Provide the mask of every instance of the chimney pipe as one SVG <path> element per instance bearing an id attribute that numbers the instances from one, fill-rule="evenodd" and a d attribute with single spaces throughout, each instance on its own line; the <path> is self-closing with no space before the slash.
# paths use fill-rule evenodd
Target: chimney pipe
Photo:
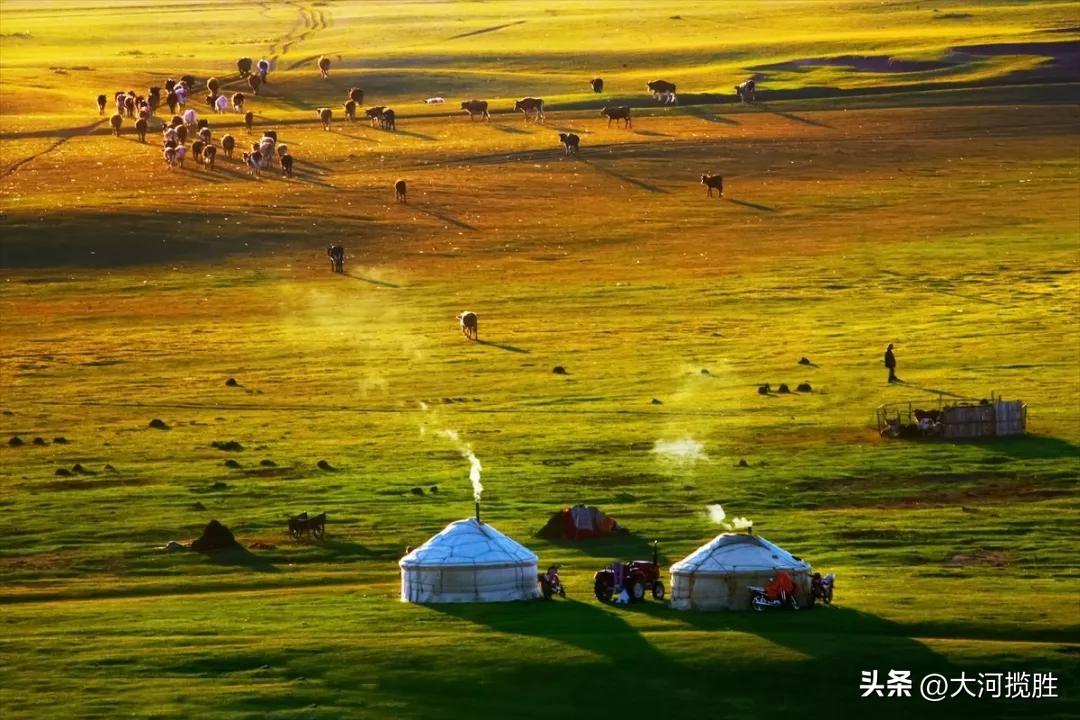
<path id="1" fill-rule="evenodd" d="M 480 505 L 479 501 L 475 501 L 475 516 L 478 523 L 482 523 L 480 516 Z"/>

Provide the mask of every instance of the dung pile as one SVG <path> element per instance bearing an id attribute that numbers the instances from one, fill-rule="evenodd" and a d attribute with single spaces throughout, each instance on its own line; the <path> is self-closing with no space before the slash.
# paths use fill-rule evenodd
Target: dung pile
<path id="1" fill-rule="evenodd" d="M 237 543 L 235 537 L 229 529 L 215 519 L 209 522 L 204 529 L 202 535 L 190 544 L 191 549 L 201 552 L 207 552 L 222 549 L 236 547 Z"/>

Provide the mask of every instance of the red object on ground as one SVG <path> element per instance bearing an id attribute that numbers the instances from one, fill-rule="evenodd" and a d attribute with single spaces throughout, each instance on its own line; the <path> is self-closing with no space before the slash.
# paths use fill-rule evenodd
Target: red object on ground
<path id="1" fill-rule="evenodd" d="M 777 600 L 792 594 L 794 590 L 794 584 L 789 574 L 781 570 L 765 588 L 765 597 L 770 600 Z"/>

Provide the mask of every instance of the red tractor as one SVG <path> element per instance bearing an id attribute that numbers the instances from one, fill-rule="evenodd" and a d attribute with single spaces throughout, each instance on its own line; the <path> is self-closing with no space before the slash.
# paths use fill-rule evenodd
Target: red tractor
<path id="1" fill-rule="evenodd" d="M 609 603 L 625 589 L 631 603 L 644 600 L 646 591 L 651 591 L 653 598 L 657 600 L 664 600 L 665 588 L 662 582 L 658 557 L 657 544 L 653 542 L 653 557 L 651 561 L 638 560 L 625 563 L 616 562 L 607 568 L 597 572 L 594 577 L 594 593 L 601 602 Z"/>

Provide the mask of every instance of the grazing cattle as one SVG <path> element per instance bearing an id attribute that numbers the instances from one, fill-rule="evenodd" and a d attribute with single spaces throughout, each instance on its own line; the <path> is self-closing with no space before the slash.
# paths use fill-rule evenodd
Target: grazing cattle
<path id="1" fill-rule="evenodd" d="M 205 147 L 205 143 L 200 140 L 194 140 L 191 145 L 191 152 L 196 162 L 201 164 L 202 161 L 203 151 Z"/>
<path id="2" fill-rule="evenodd" d="M 572 154 L 576 155 L 578 153 L 580 142 L 580 138 L 578 135 L 571 133 L 559 133 L 560 142 L 564 145 L 565 154 L 569 155 Z"/>
<path id="3" fill-rule="evenodd" d="M 407 203 L 407 182 L 403 179 L 398 179 L 394 185 L 396 202 Z"/>
<path id="4" fill-rule="evenodd" d="M 197 126 L 198 119 L 196 111 L 193 109 L 188 109 L 181 115 L 184 125 L 193 128 Z"/>
<path id="5" fill-rule="evenodd" d="M 212 77 L 207 80 L 206 86 L 209 92 L 212 96 L 217 96 L 220 86 L 220 84 L 217 78 Z"/>
<path id="6" fill-rule="evenodd" d="M 267 76 L 270 69 L 270 62 L 264 59 L 260 59 L 256 66 L 262 83 L 265 84 L 267 80 Z"/>
<path id="7" fill-rule="evenodd" d="M 462 333 L 467 338 L 474 341 L 478 340 L 478 322 L 477 315 L 473 312 L 469 311 L 465 311 L 457 316 Z"/>
<path id="8" fill-rule="evenodd" d="M 714 189 L 718 191 L 718 197 L 723 198 L 723 177 L 720 175 L 715 175 L 703 174 L 701 177 L 701 184 L 707 187 L 707 195 L 712 198 Z"/>
<path id="9" fill-rule="evenodd" d="M 488 101 L 474 99 L 461 102 L 461 108 L 469 114 L 471 120 L 475 120 L 475 115 L 480 115 L 483 121 L 489 120 L 490 117 L 488 109 L 489 105 Z"/>
<path id="10" fill-rule="evenodd" d="M 394 110 L 388 108 L 384 111 L 379 123 L 383 129 L 393 132 L 396 132 L 396 116 Z"/>
<path id="11" fill-rule="evenodd" d="M 222 136 L 221 141 L 222 150 L 227 158 L 231 158 L 235 147 L 235 138 L 231 135 L 225 134 L 227 135 Z"/>
<path id="12" fill-rule="evenodd" d="M 445 103 L 445 98 L 439 96 L 434 97 L 425 98 L 424 103 L 427 104 L 441 104 Z"/>
<path id="13" fill-rule="evenodd" d="M 206 119 L 199 119 L 196 124 L 199 131 L 209 128 L 209 121 Z"/>
<path id="14" fill-rule="evenodd" d="M 279 157 L 289 154 L 287 145 L 282 144 L 277 147 L 276 151 Z"/>
<path id="15" fill-rule="evenodd" d="M 259 152 L 243 153 L 243 161 L 249 172 L 251 174 L 256 177 L 260 177 L 262 165 L 261 158 Z"/>
<path id="16" fill-rule="evenodd" d="M 189 90 L 196 85 L 195 77 L 189 74 L 181 75 L 180 83 L 184 84 Z"/>
<path id="17" fill-rule="evenodd" d="M 170 119 L 169 127 L 174 128 L 174 129 L 183 125 L 183 120 L 179 115 L 175 115 Z"/>
<path id="18" fill-rule="evenodd" d="M 353 87 L 348 92 L 348 99 L 360 106 L 363 106 L 364 92 L 361 88 Z"/>
<path id="19" fill-rule="evenodd" d="M 178 140 L 180 144 L 184 144 L 187 139 L 188 131 L 187 126 L 181 124 L 175 128 Z"/>
<path id="20" fill-rule="evenodd" d="M 177 166 L 182 168 L 183 166 L 187 151 L 187 148 L 182 144 L 175 147 L 175 152 L 176 162 Z"/>
<path id="21" fill-rule="evenodd" d="M 278 136 L 276 130 L 265 130 L 262 137 L 272 139 L 276 143 L 278 140 Z"/>
<path id="22" fill-rule="evenodd" d="M 97 95 L 97 104 L 99 111 L 99 115 L 103 115 L 107 104 L 107 96 L 103 94 Z"/>
<path id="23" fill-rule="evenodd" d="M 281 169 L 283 177 L 293 177 L 293 157 L 289 154 L 282 154 L 279 159 Z"/>
<path id="24" fill-rule="evenodd" d="M 214 145 L 207 144 L 202 151 L 203 164 L 210 170 L 214 170 L 214 163 L 217 151 L 217 149 Z"/>
<path id="25" fill-rule="evenodd" d="M 231 101 L 233 109 L 238 112 L 243 112 L 244 108 L 244 104 L 246 99 L 244 93 L 236 92 L 231 97 Z"/>
<path id="26" fill-rule="evenodd" d="M 163 151 L 163 157 L 169 170 L 173 170 L 176 166 L 176 147 L 166 147 Z"/>
<path id="27" fill-rule="evenodd" d="M 750 79 L 738 85 L 734 88 L 737 95 L 743 103 L 750 103 L 754 102 L 756 95 L 756 83 L 754 79 Z"/>
<path id="28" fill-rule="evenodd" d="M 175 88 L 177 81 L 171 78 L 165 80 L 164 85 L 166 92 L 172 92 Z"/>
<path id="29" fill-rule="evenodd" d="M 325 131 L 329 131 L 331 127 L 332 115 L 332 109 L 323 107 L 316 111 Z"/>
<path id="30" fill-rule="evenodd" d="M 321 74 L 321 78 L 325 80 L 328 79 L 328 74 L 331 63 L 330 59 L 324 56 L 318 59 L 317 66 Z"/>
<path id="31" fill-rule="evenodd" d="M 248 84 L 254 95 L 257 95 L 260 86 L 262 81 L 259 75 L 254 75 L 254 74 L 247 77 Z"/>
<path id="32" fill-rule="evenodd" d="M 218 95 L 214 102 L 214 107 L 217 112 L 222 114 L 227 112 L 230 103 L 229 98 L 224 95 Z"/>
<path id="33" fill-rule="evenodd" d="M 250 74 L 252 67 L 252 59 L 249 57 L 242 57 L 237 61 L 236 65 L 239 73 L 242 78 L 246 78 Z"/>
<path id="34" fill-rule="evenodd" d="M 215 109 L 215 105 L 216 101 L 219 96 L 213 94 L 209 94 L 205 96 L 206 105 L 211 109 Z"/>
<path id="35" fill-rule="evenodd" d="M 161 103 L 161 88 L 155 86 L 150 88 L 150 92 L 147 99 L 147 105 L 151 115 L 155 114 Z"/>
<path id="36" fill-rule="evenodd" d="M 653 97 L 662 102 L 667 102 L 673 104 L 677 102 L 676 93 L 676 84 L 661 80 L 656 80 L 647 83 L 647 87 L 653 96 Z"/>
<path id="37" fill-rule="evenodd" d="M 599 94 L 603 92 L 604 82 L 602 78 L 595 78 L 590 81 L 593 92 Z"/>
<path id="38" fill-rule="evenodd" d="M 543 99 L 530 97 L 515 102 L 515 111 L 521 111 L 525 118 L 527 124 L 530 112 L 534 113 L 535 121 L 541 123 L 544 119 L 544 103 Z"/>
<path id="39" fill-rule="evenodd" d="M 176 94 L 178 103 L 182 108 L 186 103 L 188 88 L 182 81 L 174 87 L 173 92 Z"/>
<path id="40" fill-rule="evenodd" d="M 345 250 L 343 246 L 338 244 L 333 244 L 328 247 L 327 253 L 330 259 L 331 267 L 332 271 L 336 273 L 344 273 Z"/>
<path id="41" fill-rule="evenodd" d="M 179 99 L 177 93 L 174 91 L 169 91 L 166 97 L 166 103 L 171 114 L 176 114 L 179 104 Z"/>
<path id="42" fill-rule="evenodd" d="M 168 126 L 163 132 L 163 142 L 166 143 L 172 142 L 173 143 L 177 143 L 178 139 L 177 133 L 175 129 Z"/>
<path id="43" fill-rule="evenodd" d="M 209 127 L 204 127 L 199 129 L 198 135 L 200 140 L 209 145 L 212 139 L 212 132 Z"/>
<path id="44" fill-rule="evenodd" d="M 148 127 L 148 121 L 144 118 L 139 118 L 135 123 L 135 128 L 139 142 L 146 143 L 146 135 Z"/>
<path id="45" fill-rule="evenodd" d="M 123 122 L 123 116 L 118 113 L 111 116 L 110 123 L 112 130 L 114 136 L 119 136 L 120 132 Z"/>
<path id="46" fill-rule="evenodd" d="M 357 103 L 352 100 L 348 100 L 344 105 L 344 110 L 346 119 L 351 122 L 355 121 L 356 117 L 356 111 Z"/>
<path id="47" fill-rule="evenodd" d="M 630 106 L 608 106 L 602 109 L 600 114 L 608 118 L 608 127 L 610 127 L 613 121 L 617 121 L 622 120 L 627 128 L 632 127 L 631 110 Z"/>
<path id="48" fill-rule="evenodd" d="M 382 116 L 386 109 L 386 106 L 375 106 L 365 110 L 365 116 L 370 120 L 372 127 L 374 127 L 381 123 Z"/>
<path id="49" fill-rule="evenodd" d="M 254 117 L 254 113 L 249 111 L 245 114 L 244 119 L 245 126 L 248 131 L 252 131 Z"/>
<path id="50" fill-rule="evenodd" d="M 124 106 L 125 113 L 128 118 L 135 118 L 136 100 L 134 96 L 129 95 L 125 97 Z"/>

